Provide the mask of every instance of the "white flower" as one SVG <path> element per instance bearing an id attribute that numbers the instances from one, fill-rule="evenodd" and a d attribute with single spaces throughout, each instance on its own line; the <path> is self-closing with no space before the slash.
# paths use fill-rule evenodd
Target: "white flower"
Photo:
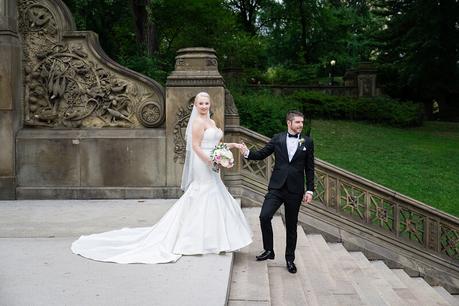
<path id="1" fill-rule="evenodd" d="M 300 146 L 304 144 L 305 140 L 306 139 L 302 138 L 298 140 L 298 145 Z"/>
<path id="2" fill-rule="evenodd" d="M 224 143 L 219 143 L 221 144 L 216 145 L 212 151 L 210 155 L 210 157 L 213 163 L 216 167 L 213 167 L 218 171 L 220 165 L 226 168 L 231 168 L 234 164 L 234 158 L 232 153 Z"/>

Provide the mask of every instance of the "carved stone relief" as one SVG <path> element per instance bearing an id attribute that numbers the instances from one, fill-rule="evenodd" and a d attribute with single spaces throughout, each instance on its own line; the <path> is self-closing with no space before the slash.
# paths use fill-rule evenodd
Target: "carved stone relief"
<path id="1" fill-rule="evenodd" d="M 186 129 L 193 107 L 193 102 L 194 98 L 188 102 L 187 107 L 179 107 L 179 108 L 176 114 L 176 122 L 173 133 L 174 137 L 174 161 L 183 164 L 185 159 L 186 151 L 186 140 L 185 135 Z"/>
<path id="2" fill-rule="evenodd" d="M 24 46 L 24 84 L 25 88 L 24 101 L 24 124 L 28 126 L 38 126 L 54 128 L 76 128 L 81 127 L 90 128 L 113 127 L 132 128 L 144 126 L 149 127 L 155 127 L 161 125 L 164 115 L 162 93 L 149 87 L 145 83 L 133 80 L 107 67 L 90 49 L 85 39 L 73 39 L 69 41 L 61 38 L 58 24 L 54 15 L 53 8 L 47 6 L 45 1 L 31 0 L 18 2 L 20 15 L 19 24 Z"/>
<path id="3" fill-rule="evenodd" d="M 228 89 L 225 89 L 225 114 L 228 115 L 238 115 L 238 111 L 234 101 L 234 99 L 232 95 Z"/>

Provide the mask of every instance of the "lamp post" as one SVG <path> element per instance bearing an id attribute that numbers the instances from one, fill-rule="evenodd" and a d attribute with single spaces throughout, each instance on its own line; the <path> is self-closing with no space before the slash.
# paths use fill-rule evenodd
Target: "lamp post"
<path id="1" fill-rule="evenodd" d="M 334 81 L 334 67 L 336 63 L 336 59 L 335 61 L 334 59 L 330 61 L 330 71 L 329 75 L 330 79 L 330 84 L 328 85 L 333 85 Z"/>

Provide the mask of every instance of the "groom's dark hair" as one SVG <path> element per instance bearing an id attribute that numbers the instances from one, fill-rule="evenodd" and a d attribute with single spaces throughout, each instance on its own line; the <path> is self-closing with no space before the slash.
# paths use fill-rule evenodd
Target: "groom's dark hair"
<path id="1" fill-rule="evenodd" d="M 296 116 L 304 118 L 303 112 L 302 114 L 300 111 L 295 110 L 291 110 L 289 111 L 288 112 L 286 116 L 286 121 L 292 121 Z"/>

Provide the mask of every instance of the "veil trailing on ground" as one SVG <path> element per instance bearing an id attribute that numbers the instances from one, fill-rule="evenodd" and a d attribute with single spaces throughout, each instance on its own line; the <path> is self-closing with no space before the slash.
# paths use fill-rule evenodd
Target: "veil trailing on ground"
<path id="1" fill-rule="evenodd" d="M 186 154 L 184 166 L 182 174 L 181 189 L 185 192 L 193 180 L 193 172 L 192 174 L 193 162 L 195 153 L 192 148 L 192 126 L 194 121 L 198 115 L 198 110 L 194 104 L 188 123 L 185 134 L 186 146 Z M 210 117 L 209 112 L 207 115 L 209 119 Z"/>

